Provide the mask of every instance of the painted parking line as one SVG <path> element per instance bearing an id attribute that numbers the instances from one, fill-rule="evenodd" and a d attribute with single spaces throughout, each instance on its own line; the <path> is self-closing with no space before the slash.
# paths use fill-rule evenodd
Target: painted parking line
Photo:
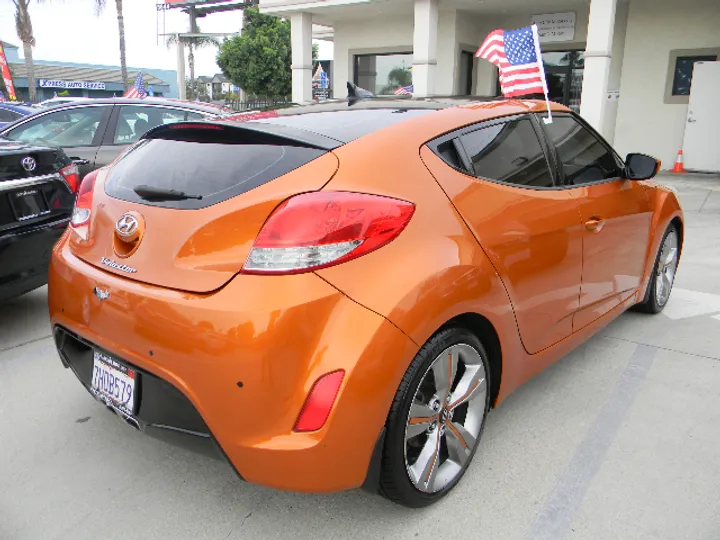
<path id="1" fill-rule="evenodd" d="M 572 526 L 575 516 L 583 501 L 586 493 L 605 459 L 608 450 L 625 419 L 653 363 L 658 348 L 646 345 L 638 345 L 626 368 L 615 387 L 600 411 L 588 433 L 577 449 L 569 465 L 553 491 L 549 496 L 526 537 L 529 540 L 561 540 L 565 538 Z"/>

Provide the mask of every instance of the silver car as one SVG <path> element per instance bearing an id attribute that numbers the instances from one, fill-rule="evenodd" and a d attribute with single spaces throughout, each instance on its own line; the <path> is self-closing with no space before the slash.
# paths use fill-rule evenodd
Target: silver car
<path id="1" fill-rule="evenodd" d="M 198 102 L 154 98 L 138 99 L 116 98 L 86 100 L 41 110 L 0 130 L 0 137 L 14 141 L 58 147 L 62 148 L 69 157 L 79 164 L 81 177 L 94 170 L 110 163 L 125 149 L 150 129 L 160 125 L 181 121 L 211 119 L 235 114 L 232 110 Z"/>

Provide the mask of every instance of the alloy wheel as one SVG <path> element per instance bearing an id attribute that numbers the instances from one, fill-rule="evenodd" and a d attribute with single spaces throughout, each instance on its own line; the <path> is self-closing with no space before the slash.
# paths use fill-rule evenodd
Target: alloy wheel
<path id="1" fill-rule="evenodd" d="M 455 344 L 438 355 L 424 374 L 413 398 L 405 428 L 405 464 L 408 475 L 415 488 L 424 493 L 434 493 L 443 489 L 460 476 L 475 447 L 485 419 L 488 387 L 483 359 L 476 349 L 466 344 Z"/>
<path id="2" fill-rule="evenodd" d="M 664 240 L 656 270 L 655 289 L 655 296 L 657 305 L 661 307 L 665 305 L 669 299 L 676 272 L 678 261 L 678 241 L 676 232 L 672 229 L 667 235 Z"/>

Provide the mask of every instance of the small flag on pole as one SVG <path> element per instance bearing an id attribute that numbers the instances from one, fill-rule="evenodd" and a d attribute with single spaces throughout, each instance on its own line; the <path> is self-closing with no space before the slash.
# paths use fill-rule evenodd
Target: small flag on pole
<path id="1" fill-rule="evenodd" d="M 546 79 L 540 51 L 539 39 L 536 24 L 515 30 L 505 31 L 499 28 L 490 33 L 474 56 L 488 60 L 499 68 L 499 78 L 502 92 L 505 97 L 512 97 L 540 93 L 544 94 L 548 109 L 548 117 L 545 122 L 552 122 Z"/>
<path id="2" fill-rule="evenodd" d="M 412 95 L 414 89 L 413 85 L 408 85 L 410 86 L 401 87 L 395 90 L 394 93 L 396 95 Z"/>
<path id="3" fill-rule="evenodd" d="M 145 98 L 147 95 L 142 75 L 142 72 L 138 72 L 136 79 L 133 85 L 126 93 L 123 97 L 130 98 Z"/>

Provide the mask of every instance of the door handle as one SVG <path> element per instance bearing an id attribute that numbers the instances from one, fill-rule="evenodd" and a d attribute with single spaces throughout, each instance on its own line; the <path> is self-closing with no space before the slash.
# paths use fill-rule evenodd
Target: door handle
<path id="1" fill-rule="evenodd" d="M 586 229 L 592 232 L 599 233 L 604 226 L 605 221 L 599 217 L 594 216 L 585 222 Z"/>
<path id="2" fill-rule="evenodd" d="M 698 121 L 692 118 L 689 118 L 688 121 L 688 123 L 694 123 Z"/>

